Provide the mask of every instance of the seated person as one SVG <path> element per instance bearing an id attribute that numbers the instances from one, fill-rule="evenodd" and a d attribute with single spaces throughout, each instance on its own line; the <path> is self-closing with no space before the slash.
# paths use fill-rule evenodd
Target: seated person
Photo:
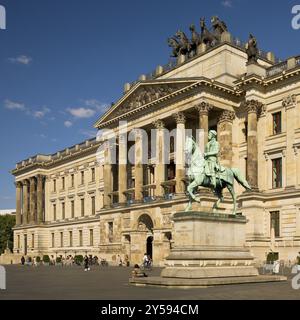
<path id="1" fill-rule="evenodd" d="M 138 277 L 147 277 L 147 276 L 144 272 L 143 273 L 140 269 L 139 265 L 135 264 L 134 269 L 132 272 L 132 276 L 133 278 Z"/>

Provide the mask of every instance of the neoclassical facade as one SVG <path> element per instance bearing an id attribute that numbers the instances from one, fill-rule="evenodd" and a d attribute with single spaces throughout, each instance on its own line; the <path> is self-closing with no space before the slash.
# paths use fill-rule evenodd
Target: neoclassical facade
<path id="1" fill-rule="evenodd" d="M 276 62 L 272 53 L 261 54 L 257 62 L 249 64 L 245 48 L 227 32 L 222 35 L 220 43 L 211 47 L 200 45 L 195 56 L 188 59 L 181 55 L 175 63 L 158 67 L 150 76 L 142 75 L 136 83 L 126 84 L 123 96 L 94 125 L 100 130 L 108 129 L 116 134 L 115 153 L 117 157 L 115 164 L 111 160 L 112 146 L 103 138 L 90 140 L 52 155 L 40 155 L 18 163 L 12 172 L 16 181 L 16 210 L 17 222 L 14 232 L 14 254 L 43 255 L 93 254 L 114 262 L 118 254 L 129 257 L 131 263 L 140 263 L 145 252 L 152 255 L 155 265 L 162 265 L 173 244 L 173 232 L 172 215 L 184 209 L 188 201 L 185 191 L 186 185 L 186 172 L 184 162 L 180 161 L 184 154 L 184 141 L 178 133 L 190 128 L 195 136 L 198 128 L 204 133 L 201 149 L 206 141 L 209 129 L 216 129 L 221 147 L 220 162 L 223 166 L 240 168 L 253 188 L 253 192 L 244 192 L 243 188 L 236 185 L 239 203 L 239 213 L 247 216 L 247 244 L 258 261 L 264 261 L 271 252 L 284 261 L 295 260 L 300 248 L 300 57 L 294 57 L 280 63 Z M 200 189 L 201 204 L 194 204 L 194 210 L 210 210 L 215 200 L 210 190 Z M 150 147 L 141 134 L 140 129 L 155 136 L 155 151 L 150 153 Z M 221 212 L 230 212 L 232 205 L 231 199 L 225 192 L 225 200 Z M 177 130 L 167 147 L 163 129 Z M 135 164 L 127 163 L 127 155 L 130 148 L 134 148 Z M 119 127 L 123 120 L 127 122 L 126 133 Z M 146 163 L 141 157 L 148 148 Z M 168 160 L 164 161 L 165 148 L 167 148 Z"/>

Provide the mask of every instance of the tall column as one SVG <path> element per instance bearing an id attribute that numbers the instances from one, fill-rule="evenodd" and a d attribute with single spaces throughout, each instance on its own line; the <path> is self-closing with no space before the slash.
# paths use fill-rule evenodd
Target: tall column
<path id="1" fill-rule="evenodd" d="M 204 101 L 201 102 L 201 103 L 195 106 L 196 109 L 199 113 L 199 129 L 203 131 L 201 132 L 200 133 L 199 141 L 200 143 L 200 149 L 204 151 L 205 145 L 206 145 L 208 141 L 209 121 L 209 113 L 213 108 L 213 106 L 208 103 Z"/>
<path id="2" fill-rule="evenodd" d="M 121 134 L 119 137 L 119 203 L 121 204 L 125 204 L 127 200 L 126 195 L 123 193 L 128 189 L 127 186 L 127 143 L 126 134 Z"/>
<path id="3" fill-rule="evenodd" d="M 185 177 L 185 155 L 184 151 L 185 145 L 185 128 L 186 118 L 184 114 L 180 112 L 174 115 L 177 124 L 176 137 L 176 194 L 184 194 L 185 192 L 185 185 L 184 181 Z"/>
<path id="4" fill-rule="evenodd" d="M 21 217 L 21 204 L 22 188 L 22 184 L 21 182 L 17 182 L 15 183 L 16 187 L 16 224 L 17 226 L 21 225 L 22 222 Z"/>
<path id="5" fill-rule="evenodd" d="M 36 221 L 35 217 L 36 215 L 36 191 L 35 189 L 36 185 L 36 181 L 35 177 L 31 177 L 33 178 L 30 178 L 30 218 L 29 222 L 30 224 L 34 224 Z"/>
<path id="6" fill-rule="evenodd" d="M 218 126 L 218 140 L 220 144 L 220 161 L 221 165 L 222 165 L 229 168 L 232 167 L 233 154 L 232 145 L 232 127 L 233 121 L 235 118 L 235 113 L 232 111 L 224 110 L 226 111 L 223 111 L 219 119 Z"/>
<path id="7" fill-rule="evenodd" d="M 295 140 L 295 129 L 297 129 L 297 115 L 296 113 L 297 99 L 296 95 L 290 95 L 283 99 L 282 104 L 286 111 L 286 166 L 285 164 L 286 170 L 286 188 L 294 188 L 297 183 L 297 158 L 295 154 L 294 146 Z"/>
<path id="8" fill-rule="evenodd" d="M 23 225 L 29 224 L 28 223 L 29 219 L 28 214 L 29 216 L 28 207 L 29 209 L 28 192 L 28 188 L 29 184 L 28 180 L 24 180 L 23 183 L 23 208 L 22 212 L 23 216 Z"/>
<path id="9" fill-rule="evenodd" d="M 156 130 L 156 155 L 155 176 L 156 190 L 155 195 L 159 198 L 164 197 L 165 193 L 163 186 L 162 188 L 162 184 L 166 179 L 166 168 L 165 149 L 165 126 L 163 121 L 159 120 L 155 122 L 154 121 L 154 125 Z"/>
<path id="10" fill-rule="evenodd" d="M 258 113 L 262 107 L 262 105 L 259 101 L 255 100 L 251 100 L 246 102 L 246 106 L 248 114 L 248 135 L 247 142 L 248 140 L 247 157 L 247 179 L 253 190 L 258 189 L 258 154 L 257 135 Z"/>
<path id="11" fill-rule="evenodd" d="M 44 190 L 43 186 L 44 178 L 42 175 L 38 175 L 37 178 L 37 221 L 40 225 L 40 223 L 44 222 L 44 210 L 43 206 L 44 202 Z"/>
<path id="12" fill-rule="evenodd" d="M 104 195 L 103 204 L 106 209 L 110 208 L 112 203 L 111 195 L 112 189 L 112 170 L 111 151 L 109 141 L 105 141 L 104 144 L 104 170 L 103 174 L 104 184 Z"/>
<path id="13" fill-rule="evenodd" d="M 142 134 L 140 130 L 136 129 L 135 132 L 135 201 L 140 202 L 143 200 L 143 148 L 143 139 Z"/>

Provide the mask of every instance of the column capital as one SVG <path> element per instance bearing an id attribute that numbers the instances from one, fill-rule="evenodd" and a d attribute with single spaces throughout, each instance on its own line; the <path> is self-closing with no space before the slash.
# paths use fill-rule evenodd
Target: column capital
<path id="1" fill-rule="evenodd" d="M 199 112 L 200 115 L 205 114 L 203 115 L 208 115 L 209 112 L 213 109 L 213 105 L 210 104 L 204 100 L 202 100 L 199 104 L 195 105 L 195 109 Z"/>
<path id="2" fill-rule="evenodd" d="M 26 180 L 23 180 L 22 183 L 23 186 L 29 186 L 29 182 L 26 178 Z"/>
<path id="3" fill-rule="evenodd" d="M 23 184 L 23 182 L 19 181 L 14 183 L 17 189 L 18 188 L 22 188 Z"/>
<path id="4" fill-rule="evenodd" d="M 235 120 L 236 116 L 235 112 L 227 110 L 224 110 L 220 116 L 218 122 L 220 123 L 224 122 L 228 122 L 232 123 Z"/>
<path id="5" fill-rule="evenodd" d="M 173 114 L 173 118 L 174 117 L 177 124 L 185 124 L 186 122 L 186 115 L 185 117 L 184 113 L 180 112 Z"/>
<path id="6" fill-rule="evenodd" d="M 153 122 L 153 126 L 156 127 L 154 128 L 160 130 L 165 128 L 165 124 L 164 121 L 161 120 L 157 120 Z"/>
<path id="7" fill-rule="evenodd" d="M 251 99 L 253 100 L 247 100 L 246 103 L 245 103 L 248 114 L 253 113 L 254 113 L 258 114 L 261 109 L 263 106 L 263 104 L 257 100 Z"/>

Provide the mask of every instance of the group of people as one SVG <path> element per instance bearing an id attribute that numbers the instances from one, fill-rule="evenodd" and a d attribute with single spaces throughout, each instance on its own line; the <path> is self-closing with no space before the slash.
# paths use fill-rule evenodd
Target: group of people
<path id="1" fill-rule="evenodd" d="M 121 256 L 119 255 L 117 255 L 117 262 L 118 266 L 123 267 L 121 266 L 129 267 L 130 264 L 128 255 L 125 255 L 124 259 L 122 260 Z"/>

